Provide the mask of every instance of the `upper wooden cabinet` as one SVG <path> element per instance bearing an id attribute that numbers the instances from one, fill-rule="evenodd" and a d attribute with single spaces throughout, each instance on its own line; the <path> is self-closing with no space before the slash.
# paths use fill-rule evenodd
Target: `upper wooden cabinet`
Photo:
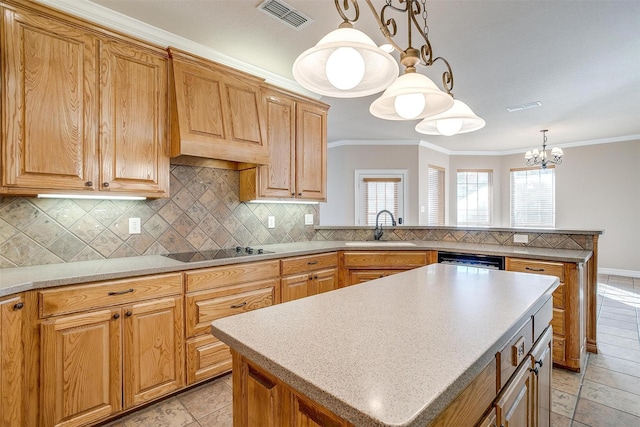
<path id="1" fill-rule="evenodd" d="M 170 47 L 172 71 L 171 100 L 172 127 L 171 134 L 171 157 L 185 155 L 256 164 L 267 164 L 269 155 L 260 90 L 261 79 Z"/>
<path id="2" fill-rule="evenodd" d="M 169 189 L 169 174 L 167 126 L 167 77 L 168 61 L 166 51 L 122 37 L 102 33 L 100 28 L 26 1 L 24 8 L 7 6 L 2 8 L 3 24 L 1 41 L 2 59 L 2 184 L 0 192 L 5 194 L 28 195 L 46 193 L 106 191 L 121 194 L 154 197 L 167 197 Z"/>
<path id="3" fill-rule="evenodd" d="M 328 106 L 292 95 L 273 88 L 268 88 L 263 91 L 263 98 L 267 127 L 267 139 L 269 147 L 269 160 L 267 165 L 240 171 L 240 201 L 262 199 L 292 199 L 326 201 L 327 135 L 327 114 Z"/>

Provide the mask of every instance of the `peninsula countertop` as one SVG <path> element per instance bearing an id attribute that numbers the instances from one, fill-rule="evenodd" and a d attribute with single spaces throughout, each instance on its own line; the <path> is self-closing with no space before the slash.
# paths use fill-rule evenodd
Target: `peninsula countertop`
<path id="1" fill-rule="evenodd" d="M 183 262 L 174 260 L 161 255 L 152 255 L 100 260 L 84 261 L 0 269 L 0 297 L 24 291 L 97 281 L 189 270 L 232 264 L 265 260 L 342 250 L 428 250 L 447 251 L 527 258 L 564 262 L 584 263 L 593 255 L 591 250 L 557 249 L 472 243 L 433 241 L 309 241 L 303 242 L 263 245 L 257 246 L 273 253 L 217 260 L 193 262 Z"/>
<path id="2" fill-rule="evenodd" d="M 425 426 L 437 416 L 483 369 L 516 333 L 519 326 L 549 299 L 560 281 L 555 277 L 435 264 L 369 282 L 217 320 L 212 323 L 213 334 L 237 351 L 309 398 L 356 425 L 377 426 Z"/>

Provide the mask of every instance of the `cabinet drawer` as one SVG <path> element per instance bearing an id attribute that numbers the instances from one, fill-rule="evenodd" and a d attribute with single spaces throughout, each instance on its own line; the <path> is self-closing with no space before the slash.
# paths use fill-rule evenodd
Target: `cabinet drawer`
<path id="1" fill-rule="evenodd" d="M 561 282 L 560 284 L 553 293 L 553 306 L 556 308 L 560 308 L 562 309 L 566 307 L 565 298 L 565 284 Z"/>
<path id="2" fill-rule="evenodd" d="M 560 281 L 564 282 L 564 265 L 563 263 L 534 260 L 513 258 L 507 258 L 507 270 L 511 271 L 531 273 L 555 276 L 559 277 Z"/>
<path id="3" fill-rule="evenodd" d="M 566 313 L 564 309 L 559 309 L 553 308 L 553 318 L 551 324 L 553 327 L 553 331 L 554 335 L 565 336 L 565 319 Z"/>
<path id="4" fill-rule="evenodd" d="M 280 273 L 280 264 L 278 260 L 240 264 L 219 267 L 215 267 L 187 272 L 185 274 L 185 280 L 186 292 L 196 291 L 240 284 L 253 281 L 279 277 Z"/>
<path id="5" fill-rule="evenodd" d="M 155 298 L 179 294 L 182 292 L 182 272 L 165 274 L 94 283 L 85 285 L 76 285 L 38 291 L 40 316 L 43 317 L 129 303 L 151 298 Z"/>
<path id="6" fill-rule="evenodd" d="M 499 388 L 504 387 L 506 383 L 516 370 L 522 361 L 526 358 L 532 347 L 533 343 L 533 328 L 532 324 L 533 320 L 530 318 L 527 322 L 504 348 L 498 353 L 498 371 L 500 375 L 500 381 Z"/>
<path id="7" fill-rule="evenodd" d="M 221 374 L 231 371 L 232 365 L 232 360 L 230 351 L 228 346 L 216 338 L 210 335 L 203 335 L 187 340 L 187 384 L 190 385 Z"/>
<path id="8" fill-rule="evenodd" d="M 551 324 L 553 316 L 553 308 L 551 298 L 533 315 L 533 342 L 537 341 L 538 339 L 550 324 Z"/>
<path id="9" fill-rule="evenodd" d="M 338 258 L 337 253 L 330 253 L 328 254 L 322 254 L 298 257 L 290 258 L 281 260 L 282 276 L 297 274 L 323 269 L 330 267 L 336 267 L 338 264 Z"/>
<path id="10" fill-rule="evenodd" d="M 369 252 L 365 251 L 359 252 L 344 252 L 344 267 L 362 267 L 385 268 L 391 268 L 395 267 L 409 269 L 409 268 L 427 265 L 427 251 L 373 251 Z"/>
<path id="11" fill-rule="evenodd" d="M 216 319 L 272 305 L 277 302 L 276 294 L 279 290 L 279 279 L 270 279 L 265 281 L 253 283 L 249 286 L 228 288 L 224 290 L 212 291 L 204 291 L 186 295 L 186 302 L 187 317 L 186 331 L 188 337 L 203 333 L 210 333 L 210 323 Z"/>

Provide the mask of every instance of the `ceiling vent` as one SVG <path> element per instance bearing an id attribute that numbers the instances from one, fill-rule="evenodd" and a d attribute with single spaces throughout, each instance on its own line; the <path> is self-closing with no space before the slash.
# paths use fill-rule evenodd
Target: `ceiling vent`
<path id="1" fill-rule="evenodd" d="M 278 0 L 265 0 L 257 7 L 264 13 L 275 18 L 296 29 L 300 29 L 314 21 L 309 18 L 285 3 Z"/>

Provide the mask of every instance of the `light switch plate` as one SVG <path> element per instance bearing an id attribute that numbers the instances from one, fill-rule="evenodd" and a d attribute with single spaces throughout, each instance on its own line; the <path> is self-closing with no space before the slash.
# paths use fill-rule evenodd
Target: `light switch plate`
<path id="1" fill-rule="evenodd" d="M 305 225 L 313 225 L 314 223 L 314 218 L 313 214 L 305 214 Z"/>
<path id="2" fill-rule="evenodd" d="M 141 234 L 141 222 L 140 218 L 129 218 L 129 234 Z"/>
<path id="3" fill-rule="evenodd" d="M 271 229 L 275 228 L 275 217 L 273 216 L 268 216 L 268 228 Z"/>
<path id="4" fill-rule="evenodd" d="M 524 234 L 514 234 L 513 239 L 514 243 L 522 243 L 527 244 L 528 242 L 528 235 Z"/>

